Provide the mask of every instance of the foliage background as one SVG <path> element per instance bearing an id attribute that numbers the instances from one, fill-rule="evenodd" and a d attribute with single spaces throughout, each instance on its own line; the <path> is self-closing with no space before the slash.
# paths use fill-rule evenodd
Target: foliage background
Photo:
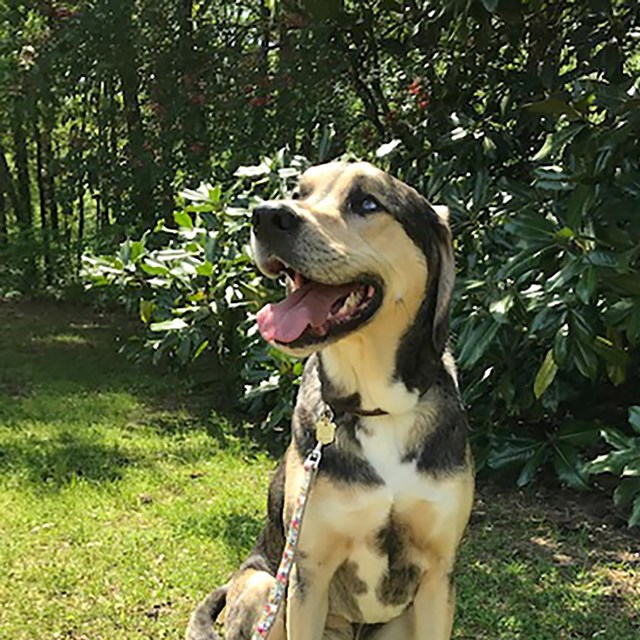
<path id="1" fill-rule="evenodd" d="M 451 209 L 460 277 L 453 312 L 453 340 L 472 421 L 476 454 L 481 471 L 509 472 L 520 486 L 550 468 L 571 488 L 614 487 L 616 500 L 634 523 L 640 522 L 640 446 L 638 437 L 640 302 L 638 201 L 640 197 L 640 18 L 632 3 L 615 0 L 314 1 L 247 0 L 240 2 L 101 0 L 70 2 L 8 0 L 0 6 L 0 294 L 76 295 L 82 253 L 86 276 L 103 300 L 119 299 L 141 316 L 145 329 L 134 355 L 187 367 L 196 382 L 206 385 L 211 358 L 227 370 L 228 393 L 270 428 L 283 428 L 299 365 L 266 351 L 252 328 L 251 314 L 274 292 L 257 279 L 244 250 L 250 199 L 284 193 L 303 164 L 340 156 L 372 159 Z"/>

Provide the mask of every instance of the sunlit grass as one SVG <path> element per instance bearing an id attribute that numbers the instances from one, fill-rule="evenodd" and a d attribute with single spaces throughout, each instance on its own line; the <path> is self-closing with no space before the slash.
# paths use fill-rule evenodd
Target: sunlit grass
<path id="1" fill-rule="evenodd" d="M 180 638 L 193 604 L 234 569 L 252 545 L 263 520 L 266 487 L 274 462 L 249 442 L 232 437 L 229 425 L 196 405 L 180 377 L 135 368 L 116 353 L 113 340 L 119 321 L 58 307 L 0 305 L 0 638 L 14 640 L 124 640 Z M 459 562 L 457 639 L 548 640 L 558 638 L 611 638 L 627 640 L 638 637 L 639 598 L 637 542 L 619 533 L 601 530 L 592 522 L 568 526 L 556 522 L 539 500 L 482 490 L 483 502 L 478 508 Z"/>

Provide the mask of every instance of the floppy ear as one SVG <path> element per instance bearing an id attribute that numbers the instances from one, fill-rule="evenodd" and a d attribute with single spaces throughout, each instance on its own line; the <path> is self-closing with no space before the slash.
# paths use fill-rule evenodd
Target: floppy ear
<path id="1" fill-rule="evenodd" d="M 446 206 L 433 207 L 437 217 L 437 222 L 435 227 L 437 236 L 436 245 L 438 256 L 438 266 L 434 265 L 437 272 L 433 275 L 433 285 L 436 291 L 436 298 L 433 316 L 432 338 L 436 352 L 441 354 L 444 348 L 448 334 L 450 305 L 455 279 L 455 268 L 452 245 L 452 236 L 448 221 L 450 212 Z"/>
<path id="2" fill-rule="evenodd" d="M 448 223 L 448 211 L 446 207 L 433 207 L 412 188 L 405 202 L 406 207 L 399 218 L 409 236 L 423 251 L 427 261 L 428 273 L 424 298 L 412 325 L 402 338 L 396 356 L 396 377 L 401 379 L 408 388 L 423 393 L 432 385 L 442 366 L 441 362 L 449 331 L 449 310 L 455 277 L 451 230 Z"/>

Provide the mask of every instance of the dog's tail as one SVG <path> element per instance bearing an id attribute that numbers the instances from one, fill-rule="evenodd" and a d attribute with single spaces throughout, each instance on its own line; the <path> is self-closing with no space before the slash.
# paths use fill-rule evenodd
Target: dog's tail
<path id="1" fill-rule="evenodd" d="M 227 593 L 229 588 L 227 584 L 213 591 L 204 599 L 199 604 L 191 616 L 186 633 L 186 640 L 219 640 L 218 635 L 214 632 L 213 625 L 216 619 L 226 604 Z"/>

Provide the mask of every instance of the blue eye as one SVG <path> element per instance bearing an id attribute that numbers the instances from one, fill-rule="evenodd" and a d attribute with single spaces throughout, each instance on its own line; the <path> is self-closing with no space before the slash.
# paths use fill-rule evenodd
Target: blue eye
<path id="1" fill-rule="evenodd" d="M 364 213 L 371 213 L 380 210 L 380 205 L 377 200 L 372 197 L 365 197 L 357 203 L 357 207 L 355 207 L 359 212 Z"/>

